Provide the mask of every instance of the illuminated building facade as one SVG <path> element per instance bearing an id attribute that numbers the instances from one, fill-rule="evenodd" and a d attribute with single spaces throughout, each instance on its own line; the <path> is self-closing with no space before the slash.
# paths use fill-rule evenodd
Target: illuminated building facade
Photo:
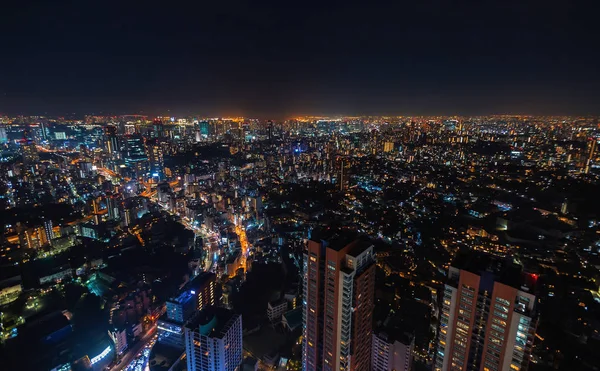
<path id="1" fill-rule="evenodd" d="M 587 147 L 588 154 L 585 165 L 584 171 L 586 174 L 589 173 L 591 165 L 592 165 L 595 159 L 597 146 L 597 139 L 595 138 L 591 138 L 588 142 Z"/>
<path id="2" fill-rule="evenodd" d="M 107 194 L 106 199 L 107 215 L 109 220 L 113 220 L 118 219 L 120 214 L 119 203 L 119 196 L 116 194 Z"/>
<path id="3" fill-rule="evenodd" d="M 536 299 L 526 281 L 533 282 L 538 277 L 534 275 L 523 275 L 519 266 L 503 266 L 499 269 L 497 264 L 482 258 L 477 258 L 455 263 L 449 269 L 449 282 L 445 285 L 438 337 L 438 341 L 433 370 L 438 371 L 450 370 L 455 371 L 478 370 L 485 371 L 520 371 L 528 368 L 537 322 L 537 317 L 535 307 Z"/>
<path id="4" fill-rule="evenodd" d="M 209 306 L 219 305 L 219 300 L 217 290 L 218 290 L 215 273 L 203 272 L 194 278 L 188 285 L 190 289 L 195 293 L 196 299 L 196 309 L 201 310 Z"/>
<path id="5" fill-rule="evenodd" d="M 185 346 L 184 325 L 199 311 L 218 304 L 217 291 L 216 274 L 205 272 L 196 277 L 184 287 L 179 296 L 167 300 L 166 305 L 166 314 L 158 320 L 158 340 L 160 343 L 171 347 L 183 351 Z"/>
<path id="6" fill-rule="evenodd" d="M 53 229 L 53 225 L 52 220 L 46 219 L 43 221 L 45 237 L 47 243 L 52 244 L 52 240 L 56 237 L 55 236 Z"/>
<path id="7" fill-rule="evenodd" d="M 149 165 L 149 170 L 152 177 L 158 177 L 160 180 L 164 175 L 164 167 L 163 152 L 159 141 L 155 139 L 151 139 L 146 141 L 146 154 L 148 159 Z"/>
<path id="8" fill-rule="evenodd" d="M 21 147 L 22 155 L 22 160 L 24 164 L 30 165 L 39 162 L 39 156 L 36 144 L 33 140 L 27 140 L 22 141 Z"/>
<path id="9" fill-rule="evenodd" d="M 373 335 L 372 362 L 372 371 L 410 371 L 412 367 L 414 343 L 414 336 L 407 334 L 400 334 L 400 336 L 394 336 L 385 332 L 380 332 Z"/>
<path id="10" fill-rule="evenodd" d="M 0 125 L 0 144 L 4 144 L 8 142 L 8 138 L 6 128 L 4 125 Z"/>
<path id="11" fill-rule="evenodd" d="M 242 336 L 242 317 L 225 308 L 211 307 L 200 312 L 185 327 L 185 338 L 187 369 L 191 371 L 234 371 L 239 369 L 243 359 Z"/>
<path id="12" fill-rule="evenodd" d="M 206 121 L 201 121 L 199 124 L 199 128 L 200 134 L 206 136 L 210 136 L 212 133 L 211 126 L 210 122 Z"/>
<path id="13" fill-rule="evenodd" d="M 137 135 L 130 135 L 125 137 L 125 161 L 128 166 L 133 163 L 147 160 L 144 143 L 142 137 Z"/>
<path id="14" fill-rule="evenodd" d="M 386 153 L 391 152 L 394 150 L 395 144 L 392 142 L 384 142 L 384 147 L 383 151 Z"/>
<path id="15" fill-rule="evenodd" d="M 164 125 L 162 121 L 158 119 L 156 119 L 155 121 L 154 119 L 152 130 L 153 128 L 151 135 L 155 138 L 160 138 L 164 137 Z"/>
<path id="16" fill-rule="evenodd" d="M 104 136 L 105 146 L 108 153 L 112 155 L 118 153 L 120 149 L 119 140 L 117 133 L 117 127 L 113 126 L 106 126 L 104 132 Z"/>
<path id="17" fill-rule="evenodd" d="M 350 164 L 347 158 L 338 158 L 336 161 L 336 175 L 338 183 L 339 189 L 342 191 L 347 190 L 349 186 L 350 174 Z"/>
<path id="18" fill-rule="evenodd" d="M 333 239 L 331 245 L 326 241 L 309 240 L 307 244 L 307 250 L 304 255 L 304 274 L 303 278 L 304 290 L 303 313 L 303 370 L 309 371 L 320 370 L 367 370 L 371 368 L 372 318 L 374 302 L 375 259 L 372 246 L 359 240 L 348 243 Z"/>

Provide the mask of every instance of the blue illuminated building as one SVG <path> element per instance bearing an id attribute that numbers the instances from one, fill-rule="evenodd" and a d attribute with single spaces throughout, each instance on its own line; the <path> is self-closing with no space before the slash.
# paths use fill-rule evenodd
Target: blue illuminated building
<path id="1" fill-rule="evenodd" d="M 211 127 L 209 122 L 207 121 L 201 121 L 199 124 L 200 135 L 201 134 L 207 136 L 211 135 Z"/>
<path id="2" fill-rule="evenodd" d="M 179 323 L 183 323 L 187 321 L 194 313 L 196 308 L 196 293 L 191 290 L 182 292 L 179 296 L 174 298 L 170 299 L 166 302 L 166 312 L 168 320 L 174 321 Z"/>

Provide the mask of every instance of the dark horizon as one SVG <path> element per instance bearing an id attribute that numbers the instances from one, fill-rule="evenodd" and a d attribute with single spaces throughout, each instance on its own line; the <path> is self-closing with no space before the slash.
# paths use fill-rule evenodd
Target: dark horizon
<path id="1" fill-rule="evenodd" d="M 64 2 L 32 5 L 13 3 L 6 7 L 0 29 L 4 57 L 0 61 L 0 112 L 12 115 L 59 115 L 107 112 L 114 114 L 143 112 L 151 116 L 160 114 L 281 118 L 303 115 L 475 115 L 498 114 L 567 115 L 600 115 L 600 74 L 597 65 L 600 53 L 596 46 L 600 33 L 593 12 L 576 4 L 553 1 L 526 4 L 516 1 L 479 3 L 434 1 L 424 4 L 301 4 L 292 6 L 272 1 L 248 4 L 240 1 L 227 4 L 196 5 L 184 9 L 170 4 L 136 6 L 131 4 L 97 6 L 88 3 Z"/>

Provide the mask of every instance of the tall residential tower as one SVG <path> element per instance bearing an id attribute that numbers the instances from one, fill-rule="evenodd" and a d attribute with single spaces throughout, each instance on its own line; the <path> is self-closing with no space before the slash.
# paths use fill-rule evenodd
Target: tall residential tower
<path id="1" fill-rule="evenodd" d="M 372 323 L 372 314 L 374 307 L 375 260 L 372 246 L 363 240 L 343 241 L 337 236 L 326 240 L 309 240 L 304 258 L 303 345 L 303 370 L 308 371 L 369 370 L 371 365 Z"/>
<path id="2" fill-rule="evenodd" d="M 536 298 L 533 293 L 533 288 L 537 275 L 523 273 L 522 267 L 510 261 L 501 261 L 489 256 L 470 254 L 466 256 L 459 256 L 449 269 L 448 281 L 445 285 L 437 344 L 433 371 L 465 371 L 469 370 L 492 371 L 519 371 L 527 369 L 535 335 L 537 322 L 536 307 Z"/>
<path id="3" fill-rule="evenodd" d="M 185 327 L 185 340 L 187 367 L 187 371 L 238 371 L 243 359 L 242 334 L 242 316 L 224 308 L 210 307 L 198 313 Z"/>

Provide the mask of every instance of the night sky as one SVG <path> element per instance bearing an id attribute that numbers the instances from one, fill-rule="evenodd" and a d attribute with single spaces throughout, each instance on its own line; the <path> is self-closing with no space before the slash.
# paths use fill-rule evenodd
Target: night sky
<path id="1" fill-rule="evenodd" d="M 190 7 L 174 1 L 148 2 L 123 0 L 116 2 L 80 0 L 72 2 L 45 1 L 37 6 L 21 0 L 3 4 L 0 15 L 0 112 L 11 114 L 124 113 L 225 115 L 238 114 L 261 117 L 284 117 L 301 114 L 483 114 L 511 113 L 556 114 L 600 114 L 600 22 L 592 6 L 579 6 L 577 1 L 430 1 L 426 0 L 377 2 L 240 1 L 212 1 Z"/>

